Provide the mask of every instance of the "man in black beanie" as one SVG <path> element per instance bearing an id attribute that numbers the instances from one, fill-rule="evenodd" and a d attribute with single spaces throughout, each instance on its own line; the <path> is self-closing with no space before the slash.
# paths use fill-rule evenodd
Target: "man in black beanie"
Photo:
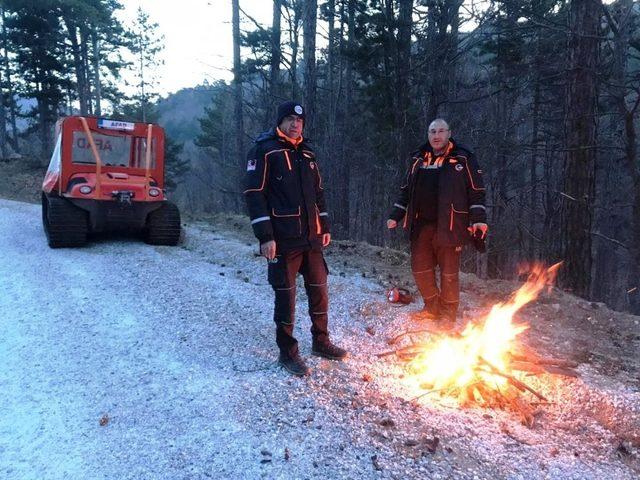
<path id="1" fill-rule="evenodd" d="M 335 360 L 343 360 L 348 353 L 330 342 L 328 330 L 328 310 L 327 267 L 321 250 L 329 245 L 331 238 L 322 182 L 314 152 L 302 135 L 306 113 L 300 103 L 289 101 L 279 106 L 277 112 L 277 126 L 259 136 L 248 155 L 244 191 L 253 230 L 260 243 L 260 253 L 268 259 L 268 279 L 275 292 L 274 320 L 276 324 L 276 342 L 280 350 L 279 363 L 292 374 L 300 376 L 308 375 L 310 371 L 299 353 L 297 340 L 293 336 L 295 318 L 296 278 L 298 273 L 302 273 L 309 302 L 309 313 L 312 324 L 312 354 Z"/>

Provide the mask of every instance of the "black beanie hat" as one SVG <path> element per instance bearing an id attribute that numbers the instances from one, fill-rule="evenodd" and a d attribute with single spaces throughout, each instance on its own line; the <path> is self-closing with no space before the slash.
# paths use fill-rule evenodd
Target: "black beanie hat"
<path id="1" fill-rule="evenodd" d="M 284 118 L 289 115 L 295 115 L 301 117 L 304 122 L 305 118 L 305 113 L 302 105 L 297 102 L 293 101 L 288 101 L 279 105 L 277 111 L 277 125 L 279 126 Z"/>

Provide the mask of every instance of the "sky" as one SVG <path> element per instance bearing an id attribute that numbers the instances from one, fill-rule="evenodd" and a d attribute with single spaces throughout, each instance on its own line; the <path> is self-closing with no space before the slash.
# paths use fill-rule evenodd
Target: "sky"
<path id="1" fill-rule="evenodd" d="M 124 8 L 120 15 L 123 22 L 130 25 L 135 17 L 137 9 L 141 7 L 149 16 L 151 20 L 159 25 L 158 30 L 164 37 L 165 51 L 161 54 L 165 64 L 158 67 L 158 90 L 163 96 L 181 89 L 220 79 L 228 81 L 232 79 L 232 53 L 231 0 L 121 0 Z M 270 27 L 272 19 L 272 0 L 240 0 L 241 8 L 264 26 Z M 241 14 L 241 29 L 252 30 L 256 27 Z M 603 0 L 607 4 L 613 0 Z"/>
<path id="2" fill-rule="evenodd" d="M 210 82 L 219 79 L 230 81 L 232 64 L 231 0 L 120 0 L 125 10 L 119 14 L 124 23 L 130 25 L 136 15 L 136 11 L 140 6 L 149 16 L 151 21 L 159 24 L 158 31 L 164 35 L 164 52 L 160 55 L 165 64 L 158 67 L 159 91 L 163 95 L 185 88 L 201 84 L 206 80 Z M 268 0 L 241 0 L 240 5 L 246 12 L 266 27 L 270 26 L 272 15 L 272 2 Z M 252 25 L 246 22 L 242 25 L 247 29 L 253 29 Z"/>

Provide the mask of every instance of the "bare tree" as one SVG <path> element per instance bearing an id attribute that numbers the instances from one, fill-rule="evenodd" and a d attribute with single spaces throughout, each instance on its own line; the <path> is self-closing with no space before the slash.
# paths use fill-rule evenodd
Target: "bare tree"
<path id="1" fill-rule="evenodd" d="M 316 57 L 315 53 L 316 47 L 317 4 L 317 0 L 306 0 L 304 3 L 303 18 L 303 28 L 304 48 L 303 52 L 305 65 L 304 82 L 304 102 L 306 110 L 305 129 L 312 137 L 315 127 L 315 107 L 317 78 Z"/>
<path id="2" fill-rule="evenodd" d="M 282 95 L 281 90 L 280 65 L 282 56 L 281 49 L 281 27 L 282 5 L 282 0 L 273 0 L 273 12 L 271 40 L 270 82 L 269 80 L 270 93 L 269 100 L 270 107 L 267 113 L 268 121 L 274 117 L 275 107 L 280 100 Z"/>
<path id="3" fill-rule="evenodd" d="M 397 112 L 395 121 L 397 130 L 396 157 L 399 161 L 399 165 L 403 167 L 409 148 L 407 137 L 407 128 L 410 122 L 408 116 L 410 105 L 410 86 L 411 84 L 409 76 L 411 71 L 411 38 L 413 22 L 412 20 L 413 6 L 413 0 L 400 0 L 399 7 L 397 50 L 398 52 L 396 62 L 397 66 L 396 99 L 396 104 L 395 111 Z"/>
<path id="4" fill-rule="evenodd" d="M 2 158 L 6 158 L 7 154 L 7 133 L 6 129 L 7 125 L 6 119 L 5 98 L 3 76 L 1 69 L 0 71 L 0 154 Z"/>
<path id="5" fill-rule="evenodd" d="M 3 58 L 4 80 L 6 83 L 6 96 L 4 97 L 9 111 L 9 119 L 11 126 L 12 137 L 11 141 L 11 145 L 15 152 L 19 151 L 19 144 L 16 117 L 16 111 L 14 99 L 14 92 L 12 80 L 11 71 L 9 60 L 9 44 L 6 26 L 6 12 L 4 8 L 0 6 L 0 11 L 2 19 L 2 36 Z"/>
<path id="6" fill-rule="evenodd" d="M 638 162 L 638 152 L 636 122 L 636 118 L 640 109 L 640 76 L 637 71 L 631 76 L 629 61 L 633 56 L 630 50 L 634 49 L 636 55 L 640 53 L 640 42 L 633 37 L 635 23 L 639 14 L 634 12 L 634 0 L 619 0 L 616 5 L 604 7 L 609 26 L 613 35 L 613 41 L 612 50 L 613 62 L 612 83 L 607 87 L 618 114 L 616 121 L 622 123 L 622 137 L 626 172 L 631 182 L 631 237 L 630 246 L 631 266 L 629 270 L 627 290 L 635 292 L 640 288 L 640 168 Z M 640 293 L 630 296 L 631 303 L 637 307 L 640 303 Z M 610 8 L 614 8 L 614 14 L 611 13 Z"/>
<path id="7" fill-rule="evenodd" d="M 303 2 L 300 0 L 291 0 L 286 3 L 285 13 L 286 11 L 289 34 L 289 41 L 291 52 L 291 58 L 289 64 L 289 75 L 291 86 L 291 98 L 297 98 L 299 91 L 297 65 L 298 67 L 299 41 L 299 32 L 302 15 Z"/>
<path id="8" fill-rule="evenodd" d="M 243 109 L 243 98 L 241 69 L 240 46 L 240 27 L 239 4 L 239 0 L 232 0 L 232 18 L 233 40 L 234 74 L 234 113 L 235 123 L 236 151 L 237 161 L 239 166 L 243 166 L 245 162 L 244 153 L 244 132 Z"/>
<path id="9" fill-rule="evenodd" d="M 594 203 L 594 187 L 596 148 L 597 74 L 599 43 L 599 33 L 602 5 L 601 0 L 572 0 L 569 9 L 568 64 L 568 79 L 566 99 L 566 130 L 567 154 L 564 181 L 563 227 L 564 239 L 563 245 L 565 264 L 563 283 L 577 294 L 583 296 L 589 296 L 592 274 L 591 270 L 592 264 L 592 207 Z"/>
<path id="10" fill-rule="evenodd" d="M 87 94 L 88 90 L 88 72 L 85 68 L 86 64 L 82 54 L 84 49 L 82 45 L 83 40 L 80 34 L 80 29 L 73 20 L 70 13 L 65 12 L 62 17 L 67 33 L 68 38 L 70 42 L 76 80 L 78 97 L 81 115 L 87 115 L 89 112 L 89 104 L 90 100 Z"/>
<path id="11" fill-rule="evenodd" d="M 92 46 L 92 65 L 94 77 L 94 88 L 95 104 L 94 113 L 99 116 L 102 115 L 102 107 L 101 109 L 102 95 L 100 73 L 100 67 L 101 61 L 97 28 L 93 25 L 91 34 Z"/>

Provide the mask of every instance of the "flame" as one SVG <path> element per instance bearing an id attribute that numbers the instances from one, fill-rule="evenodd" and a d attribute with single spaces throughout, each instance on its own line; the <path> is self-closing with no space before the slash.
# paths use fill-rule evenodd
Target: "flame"
<path id="1" fill-rule="evenodd" d="M 542 264 L 527 265 L 528 277 L 524 285 L 515 292 L 507 302 L 494 305 L 484 321 L 468 324 L 459 337 L 445 336 L 430 344 L 422 345 L 423 351 L 412 360 L 408 368 L 411 377 L 423 388 L 437 390 L 460 389 L 483 382 L 489 388 L 498 389 L 508 382 L 506 378 L 490 372 L 486 367 L 488 363 L 505 373 L 509 373 L 510 353 L 514 351 L 516 337 L 527 329 L 529 325 L 513 322 L 513 315 L 525 305 L 536 299 L 544 289 L 552 287 L 561 263 L 557 263 L 548 269 Z"/>

